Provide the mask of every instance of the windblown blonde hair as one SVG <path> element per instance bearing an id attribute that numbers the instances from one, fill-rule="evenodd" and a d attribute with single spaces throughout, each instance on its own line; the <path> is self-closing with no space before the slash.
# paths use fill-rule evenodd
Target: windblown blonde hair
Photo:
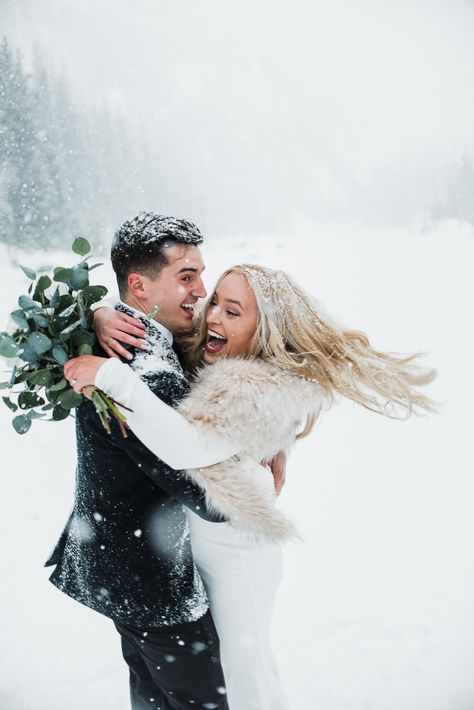
<path id="1" fill-rule="evenodd" d="M 322 315 L 315 301 L 286 273 L 251 264 L 234 265 L 222 274 L 219 281 L 232 272 L 245 277 L 255 296 L 258 309 L 257 326 L 249 347 L 248 357 L 262 358 L 293 374 L 319 384 L 331 404 L 338 393 L 370 410 L 391 418 L 404 419 L 421 410 L 436 411 L 434 402 L 418 391 L 415 387 L 426 385 L 434 379 L 436 371 L 425 368 L 415 362 L 423 353 L 403 355 L 380 352 L 373 349 L 364 333 L 353 330 L 345 330 Z M 197 319 L 193 337 L 182 338 L 180 344 L 184 361 L 191 371 L 200 364 L 207 334 L 206 317 L 208 304 Z M 310 418 L 300 437 L 310 432 L 315 418 Z"/>

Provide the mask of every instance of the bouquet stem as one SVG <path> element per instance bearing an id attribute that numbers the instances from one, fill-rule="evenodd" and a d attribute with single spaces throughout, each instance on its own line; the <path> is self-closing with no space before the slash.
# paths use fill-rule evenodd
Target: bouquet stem
<path id="1" fill-rule="evenodd" d="M 94 404 L 97 413 L 106 432 L 111 435 L 110 423 L 111 416 L 115 418 L 118 424 L 123 437 L 127 438 L 127 425 L 126 418 L 117 405 L 129 409 L 109 397 L 101 390 L 92 385 L 87 385 L 82 390 L 82 394 Z"/>

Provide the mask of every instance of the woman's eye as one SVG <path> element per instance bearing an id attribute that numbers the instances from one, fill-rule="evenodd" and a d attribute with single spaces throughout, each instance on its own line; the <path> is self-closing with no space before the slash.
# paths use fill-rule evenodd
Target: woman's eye
<path id="1" fill-rule="evenodd" d="M 228 310 L 227 309 L 227 314 L 231 317 L 238 317 L 239 315 L 238 313 Z"/>

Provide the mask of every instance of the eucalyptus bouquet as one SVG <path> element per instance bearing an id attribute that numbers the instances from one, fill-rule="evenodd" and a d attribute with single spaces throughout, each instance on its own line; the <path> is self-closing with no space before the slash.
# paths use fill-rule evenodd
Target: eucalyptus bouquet
<path id="1" fill-rule="evenodd" d="M 6 406 L 16 414 L 12 421 L 14 429 L 20 434 L 27 433 L 34 419 L 63 420 L 82 402 L 84 396 L 92 401 L 106 431 L 110 433 L 109 421 L 112 415 L 118 420 L 123 435 L 126 436 L 125 418 L 112 399 L 93 386 L 84 388 L 82 396 L 73 391 L 64 377 L 63 366 L 67 360 L 82 354 L 92 354 L 96 336 L 92 327 L 93 315 L 90 306 L 107 295 L 106 286 L 89 284 L 90 271 L 103 264 L 88 265 L 90 244 L 84 237 L 77 237 L 72 244 L 72 250 L 79 258 L 79 262 L 71 267 L 56 267 L 51 275 L 43 274 L 37 276 L 36 272 L 24 266 L 20 267 L 31 281 L 27 294 L 20 295 L 17 309 L 10 314 L 11 321 L 8 330 L 0 333 L 0 356 L 6 359 L 11 368 L 9 380 L 0 384 L 0 389 L 8 390 L 8 395 L 1 397 Z"/>

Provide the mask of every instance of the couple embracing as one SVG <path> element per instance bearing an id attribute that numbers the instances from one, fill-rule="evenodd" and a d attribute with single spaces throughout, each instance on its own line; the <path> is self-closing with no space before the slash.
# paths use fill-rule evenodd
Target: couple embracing
<path id="1" fill-rule="evenodd" d="M 282 481 L 283 456 L 297 438 L 309 433 L 322 407 L 340 394 L 380 414 L 397 418 L 407 417 L 418 409 L 430 411 L 433 403 L 416 388 L 431 381 L 434 373 L 417 365 L 415 355 L 397 356 L 374 350 L 364 334 L 339 327 L 322 316 L 313 300 L 286 273 L 251 264 L 236 265 L 225 271 L 202 309 L 197 302 L 207 295 L 203 283 L 202 235 L 194 223 L 146 212 L 123 225 L 114 236 L 111 255 L 119 292 L 118 298 L 97 304 L 94 321 L 103 356 L 82 356 L 65 363 L 65 375 L 77 392 L 93 383 L 122 405 L 130 429 L 125 439 L 113 421 L 111 436 L 105 433 L 89 400 L 80 405 L 76 416 L 78 457 L 74 510 L 48 563 L 56 566 L 50 579 L 61 591 L 113 620 L 121 639 L 123 655 L 129 667 L 132 708 L 248 710 L 284 710 L 289 708 L 271 649 L 271 620 L 277 586 L 282 574 L 282 542 L 298 534 L 274 502 Z"/>

